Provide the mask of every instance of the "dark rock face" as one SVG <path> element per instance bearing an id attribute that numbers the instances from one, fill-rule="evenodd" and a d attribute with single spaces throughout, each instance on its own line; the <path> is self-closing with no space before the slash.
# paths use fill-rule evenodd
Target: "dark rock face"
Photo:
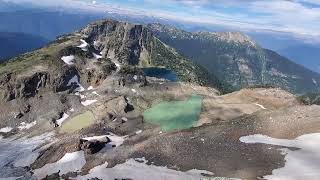
<path id="1" fill-rule="evenodd" d="M 101 51 L 105 51 L 107 57 L 112 56 L 122 63 L 127 64 L 134 65 L 138 65 L 141 51 L 144 49 L 150 50 L 151 42 L 153 39 L 151 32 L 142 25 L 134 25 L 129 23 L 125 23 L 111 20 L 105 21 L 99 21 L 88 26 L 81 31 L 84 34 L 88 36 L 87 41 L 91 44 L 96 44 L 97 49 Z"/>
<path id="2" fill-rule="evenodd" d="M 86 71 L 86 73 L 84 76 L 86 83 L 88 84 L 97 86 L 110 75 L 117 70 L 117 68 L 115 64 L 109 59 L 105 59 L 103 58 L 96 62 L 95 63 L 96 67 L 92 69 Z"/>
<path id="3" fill-rule="evenodd" d="M 127 66 L 123 66 L 119 73 L 120 73 L 121 78 L 119 80 L 119 85 L 125 86 L 128 84 L 132 85 L 133 84 L 138 84 L 140 87 L 145 86 L 146 86 L 148 82 L 147 81 L 146 77 L 143 71 L 139 68 Z"/>
<path id="4" fill-rule="evenodd" d="M 18 79 L 15 78 L 17 77 L 12 77 L 12 74 L 5 74 L 0 82 L 2 84 L 0 84 L 4 91 L 1 93 L 3 93 L 3 97 L 2 98 L 7 101 L 8 101 L 19 98 L 27 98 L 34 97 L 38 92 L 41 88 L 46 88 L 50 81 L 50 75 L 46 72 L 38 72 L 30 76 L 22 77 Z"/>
<path id="5" fill-rule="evenodd" d="M 102 142 L 95 140 L 91 141 L 83 140 L 85 139 L 80 139 L 79 146 L 78 146 L 80 150 L 82 150 L 86 153 L 90 154 L 94 154 L 98 152 L 103 148 L 104 148 L 106 143 L 110 142 L 110 139 L 106 137 L 106 142 Z"/>
<path id="6" fill-rule="evenodd" d="M 93 49 L 89 49 L 88 51 L 83 51 L 81 48 L 72 46 L 69 46 L 65 48 L 60 51 L 60 57 L 64 56 L 75 55 L 79 57 L 85 58 L 89 58 L 89 59 L 94 57 L 92 53 L 91 53 Z"/>

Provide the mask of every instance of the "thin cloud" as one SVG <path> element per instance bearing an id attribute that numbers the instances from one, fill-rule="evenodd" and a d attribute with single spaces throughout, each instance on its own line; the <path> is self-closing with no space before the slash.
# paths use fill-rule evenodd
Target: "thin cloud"
<path id="1" fill-rule="evenodd" d="M 224 26 L 235 29 L 259 31 L 267 31 L 284 32 L 299 37 L 310 39 L 320 39 L 320 0 L 164 0 L 160 1 L 150 0 L 132 0 L 128 1 L 118 0 L 100 0 L 95 1 L 89 0 L 26 0 L 10 0 L 18 3 L 25 2 L 41 6 L 62 6 L 60 7 L 79 9 L 88 11 L 101 12 L 110 11 L 121 14 L 134 15 L 144 15 L 164 18 L 172 20 L 195 23 Z"/>

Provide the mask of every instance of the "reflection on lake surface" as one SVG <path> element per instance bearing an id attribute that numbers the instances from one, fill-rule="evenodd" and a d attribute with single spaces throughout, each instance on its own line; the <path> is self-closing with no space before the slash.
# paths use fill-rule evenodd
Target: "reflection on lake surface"
<path id="1" fill-rule="evenodd" d="M 142 69 L 144 72 L 146 76 L 159 78 L 164 79 L 175 82 L 178 81 L 178 77 L 175 72 L 172 71 L 165 68 L 154 67 L 151 67 L 147 68 L 142 68 Z"/>

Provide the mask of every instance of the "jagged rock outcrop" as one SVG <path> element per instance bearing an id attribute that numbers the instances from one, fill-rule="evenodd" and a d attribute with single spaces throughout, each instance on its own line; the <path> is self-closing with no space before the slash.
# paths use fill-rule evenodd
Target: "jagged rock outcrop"
<path id="1" fill-rule="evenodd" d="M 105 147 L 106 143 L 110 142 L 110 140 L 107 136 L 106 139 L 106 141 L 104 142 L 96 140 L 88 141 L 90 140 L 80 139 L 78 147 L 79 150 L 83 150 L 85 153 L 90 154 L 94 154 L 98 152 Z"/>
<path id="2" fill-rule="evenodd" d="M 1 80 L 0 81 L 2 92 L 2 99 L 8 101 L 18 98 L 27 98 L 34 97 L 38 92 L 41 88 L 46 88 L 50 81 L 50 75 L 46 72 L 37 72 L 37 73 L 30 75 L 32 76 L 18 77 L 10 73 L 8 74 L 4 74 Z"/>
<path id="3" fill-rule="evenodd" d="M 104 53 L 106 57 L 113 58 L 117 59 L 120 63 L 123 63 L 133 65 L 138 65 L 140 57 L 142 52 L 150 52 L 151 50 L 152 42 L 154 37 L 152 36 L 151 32 L 142 25 L 138 25 L 110 20 L 102 20 L 89 25 L 80 32 L 87 36 L 86 40 L 91 44 L 93 44 L 96 48 Z"/>
<path id="4" fill-rule="evenodd" d="M 89 44 L 93 44 L 94 48 L 101 52 L 105 57 L 117 62 L 128 65 L 133 65 L 143 67 L 158 66 L 165 67 L 177 73 L 179 79 L 183 81 L 192 82 L 204 85 L 215 86 L 220 83 L 214 75 L 209 73 L 203 68 L 187 60 L 173 49 L 162 42 L 154 36 L 152 32 L 148 27 L 141 25 L 136 25 L 128 23 L 111 20 L 102 20 L 91 24 L 84 28 L 78 33 L 84 34 L 87 38 L 85 39 Z"/>

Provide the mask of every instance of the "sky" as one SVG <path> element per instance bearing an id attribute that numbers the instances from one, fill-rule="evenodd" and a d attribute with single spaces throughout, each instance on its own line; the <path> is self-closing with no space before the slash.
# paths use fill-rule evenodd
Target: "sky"
<path id="1" fill-rule="evenodd" d="M 238 29 L 242 31 L 259 31 L 278 32 L 291 34 L 296 37 L 303 38 L 313 41 L 320 41 L 320 0 L 5 0 L 7 1 L 21 3 L 32 3 L 43 6 L 53 6 L 58 7 L 62 6 L 66 8 L 74 8 L 91 11 L 104 12 L 109 10 L 127 14 L 140 15 L 144 15 L 184 22 L 212 25 L 217 25 L 234 29 Z"/>

